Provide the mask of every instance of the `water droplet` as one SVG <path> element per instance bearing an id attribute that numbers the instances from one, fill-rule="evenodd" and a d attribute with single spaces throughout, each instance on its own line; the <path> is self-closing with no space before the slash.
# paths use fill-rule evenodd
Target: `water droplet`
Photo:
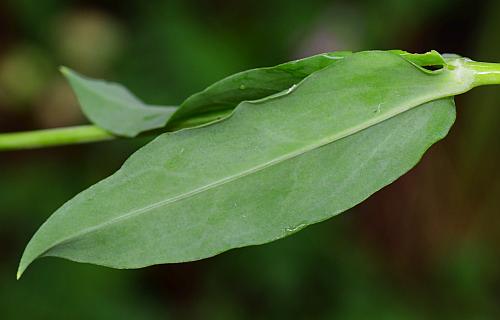
<path id="1" fill-rule="evenodd" d="M 247 87 L 243 84 L 241 84 L 239 88 L 239 89 L 243 90 Z"/>
<path id="2" fill-rule="evenodd" d="M 295 83 L 294 85 L 291 85 L 293 86 L 289 88 L 286 93 L 288 94 L 292 92 L 297 86 Z"/>
<path id="3" fill-rule="evenodd" d="M 306 226 L 307 225 L 303 223 L 298 225 L 285 228 L 286 235 L 287 234 L 293 233 L 298 231 Z"/>

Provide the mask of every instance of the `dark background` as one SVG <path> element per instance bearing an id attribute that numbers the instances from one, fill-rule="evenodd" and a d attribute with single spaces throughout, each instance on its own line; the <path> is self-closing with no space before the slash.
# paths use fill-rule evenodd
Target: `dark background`
<path id="1" fill-rule="evenodd" d="M 0 319 L 496 319 L 500 319 L 500 183 L 498 165 L 500 158 L 500 87 L 480 88 L 457 98 L 458 120 L 447 139 L 432 147 L 415 169 L 345 214 L 310 227 L 286 239 L 266 245 L 233 250 L 210 259 L 185 264 L 156 266 L 138 270 L 116 270 L 50 258 L 36 261 L 20 281 L 14 280 L 18 261 L 30 237 L 47 217 L 73 195 L 114 172 L 132 152 L 147 141 L 142 139 L 38 150 L 0 153 Z M 150 104 L 178 104 L 188 95 L 229 74 L 254 67 L 267 66 L 321 52 L 337 50 L 400 49 L 421 53 L 432 49 L 464 55 L 482 61 L 500 62 L 500 1 L 402 1 L 287 1 L 129 1 L 0 0 L 0 132 L 38 129 L 86 123 L 69 88 L 57 71 L 58 65 L 66 65 L 88 75 L 121 82 Z"/>

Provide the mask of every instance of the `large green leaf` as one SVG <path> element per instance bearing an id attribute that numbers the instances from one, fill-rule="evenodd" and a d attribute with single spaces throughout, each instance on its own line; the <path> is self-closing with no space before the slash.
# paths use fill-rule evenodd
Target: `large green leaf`
<path id="1" fill-rule="evenodd" d="M 61 70 L 68 80 L 74 91 L 84 113 L 94 124 L 116 135 L 128 137 L 133 137 L 142 132 L 163 127 L 172 114 L 178 108 L 172 107 L 156 106 L 146 105 L 120 84 L 93 79 L 84 76 L 63 66 Z"/>
<path id="2" fill-rule="evenodd" d="M 444 68 L 436 72 L 427 71 L 393 53 L 375 51 L 356 53 L 311 75 L 287 93 L 253 102 L 242 102 L 228 120 L 202 127 L 163 134 L 130 157 L 118 172 L 75 197 L 54 213 L 32 238 L 21 259 L 19 276 L 34 259 L 43 256 L 54 256 L 120 268 L 136 268 L 154 264 L 187 261 L 208 257 L 232 248 L 268 242 L 288 235 L 310 224 L 326 219 L 355 205 L 400 176 L 416 164 L 427 148 L 446 134 L 455 119 L 452 98 L 439 99 L 459 94 L 471 88 L 472 75 L 458 65 Z"/>

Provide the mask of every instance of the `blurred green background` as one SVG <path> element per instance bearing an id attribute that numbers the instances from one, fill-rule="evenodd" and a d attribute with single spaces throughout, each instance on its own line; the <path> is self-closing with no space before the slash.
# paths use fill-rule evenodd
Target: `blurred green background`
<path id="1" fill-rule="evenodd" d="M 138 270 L 115 270 L 50 258 L 37 261 L 19 282 L 14 279 L 19 257 L 33 233 L 53 211 L 78 192 L 114 172 L 131 153 L 147 141 L 141 139 L 0 154 L 0 319 L 500 319 L 500 174 L 497 166 L 500 160 L 500 87 L 479 88 L 457 99 L 458 119 L 448 138 L 433 147 L 414 170 L 347 213 L 308 228 L 288 238 L 268 245 L 234 250 L 203 261 L 174 265 L 156 266 Z M 376 1 L 277 0 L 257 1 L 137 1 L 0 0 L 0 132 L 64 126 L 86 123 L 68 86 L 57 71 L 58 65 L 67 65 L 83 73 L 121 82 L 150 104 L 179 104 L 186 96 L 231 73 L 259 66 L 267 66 L 321 52 L 336 50 L 397 49 L 423 53 L 431 49 L 462 54 L 477 60 L 500 62 L 500 1 L 402 0 Z"/>

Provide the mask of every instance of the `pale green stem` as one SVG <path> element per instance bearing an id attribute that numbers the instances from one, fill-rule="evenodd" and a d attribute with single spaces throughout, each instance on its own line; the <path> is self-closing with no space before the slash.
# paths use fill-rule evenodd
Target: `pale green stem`
<path id="1" fill-rule="evenodd" d="M 500 84 L 500 63 L 491 63 L 479 62 L 468 60 L 464 62 L 464 66 L 469 69 L 474 71 L 475 75 L 474 86 L 491 85 L 496 84 Z"/>
<path id="2" fill-rule="evenodd" d="M 4 133 L 0 133 L 0 151 L 30 149 L 76 144 L 95 142 L 110 140 L 120 138 L 96 126 L 90 125 L 79 126 L 22 132 Z M 228 111 L 216 112 L 210 114 L 197 116 L 180 122 L 175 126 L 167 129 L 170 131 L 196 126 L 208 123 L 223 117 L 228 114 Z M 154 131 L 150 131 L 149 134 L 158 134 L 165 130 L 161 129 Z"/>
<path id="3" fill-rule="evenodd" d="M 117 137 L 98 127 L 90 125 L 84 125 L 82 126 L 78 126 L 62 128 L 51 129 L 32 131 L 9 133 L 0 133 L 0 151 L 9 150 L 28 149 L 63 145 L 102 141 L 107 140 L 114 139 Z"/>

